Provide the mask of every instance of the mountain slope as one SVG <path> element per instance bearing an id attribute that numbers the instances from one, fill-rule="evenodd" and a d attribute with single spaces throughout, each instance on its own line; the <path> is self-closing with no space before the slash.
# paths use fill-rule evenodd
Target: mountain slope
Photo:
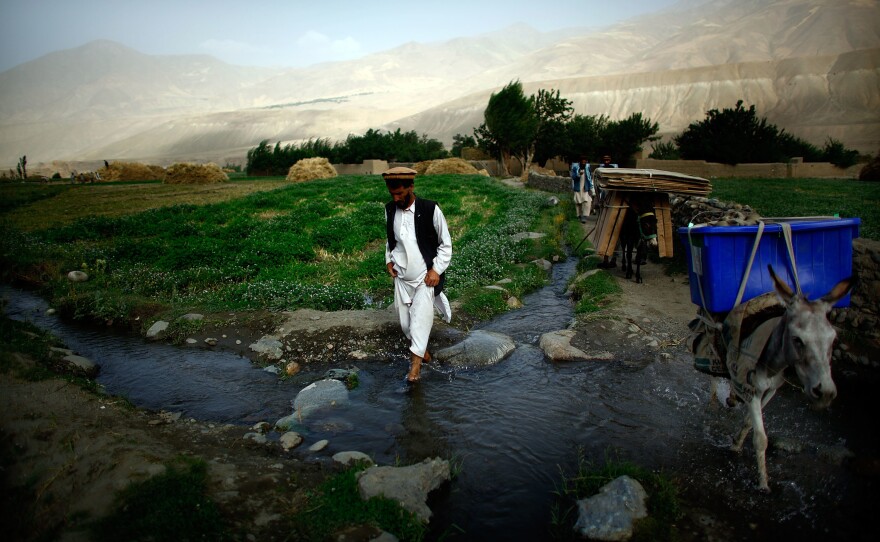
<path id="1" fill-rule="evenodd" d="M 0 74 L 0 164 L 13 164 L 25 153 L 33 163 L 62 159 L 136 159 L 157 162 L 186 159 L 239 160 L 262 139 L 285 142 L 320 137 L 337 139 L 372 128 L 411 129 L 449 144 L 456 133 L 468 134 L 479 124 L 490 94 L 514 79 L 522 81 L 528 94 L 552 87 L 574 102 L 576 112 L 622 118 L 638 110 L 672 134 L 703 118 L 707 109 L 731 106 L 740 98 L 781 127 L 820 146 L 830 135 L 861 151 L 874 153 L 880 145 L 877 65 L 880 52 L 880 0 L 682 0 L 666 10 L 601 29 L 576 28 L 544 34 L 522 25 L 485 35 L 427 44 L 411 43 L 353 61 L 321 64 L 302 69 L 272 69 L 231 66 L 207 56 L 149 56 L 111 42 L 94 42 L 75 49 L 53 53 Z"/>

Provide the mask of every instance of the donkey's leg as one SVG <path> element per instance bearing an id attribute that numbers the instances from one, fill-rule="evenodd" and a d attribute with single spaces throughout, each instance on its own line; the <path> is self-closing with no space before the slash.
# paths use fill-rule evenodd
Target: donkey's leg
<path id="1" fill-rule="evenodd" d="M 637 245 L 636 254 L 636 283 L 643 283 L 642 277 L 640 272 L 640 268 L 643 260 L 646 256 L 647 248 L 645 244 L 644 240 L 640 240 Z"/>
<path id="2" fill-rule="evenodd" d="M 766 466 L 766 451 L 768 442 L 764 426 L 762 412 L 762 406 L 764 402 L 761 398 L 753 397 L 749 403 L 748 406 L 752 426 L 754 429 L 753 440 L 759 477 L 759 490 L 765 492 L 769 492 L 768 477 Z M 772 397 L 772 393 L 768 394 Z"/>
<path id="3" fill-rule="evenodd" d="M 738 453 L 741 452 L 745 440 L 748 434 L 752 428 L 751 415 L 750 413 L 746 415 L 745 421 L 745 425 L 739 434 L 734 443 L 731 447 L 731 450 Z"/>
<path id="4" fill-rule="evenodd" d="M 631 279 L 633 274 L 633 267 L 632 263 L 633 253 L 633 248 L 631 244 L 627 243 L 623 257 L 623 264 L 625 272 L 625 279 Z"/>

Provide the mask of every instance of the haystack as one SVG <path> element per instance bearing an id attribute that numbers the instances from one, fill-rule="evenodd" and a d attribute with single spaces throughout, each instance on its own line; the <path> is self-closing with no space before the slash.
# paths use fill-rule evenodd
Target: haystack
<path id="1" fill-rule="evenodd" d="M 207 184 L 228 181 L 228 177 L 217 164 L 210 163 L 206 164 L 178 163 L 172 165 L 167 168 L 165 178 L 163 182 L 166 184 Z"/>
<path id="2" fill-rule="evenodd" d="M 478 170 L 468 162 L 460 158 L 450 158 L 446 159 L 433 161 L 427 169 L 425 175 L 450 174 L 454 174 L 475 175 L 480 174 Z"/>
<path id="3" fill-rule="evenodd" d="M 434 160 L 427 160 L 425 161 L 417 162 L 412 165 L 412 169 L 416 171 L 418 176 L 424 175 L 429 167 L 434 163 Z"/>
<path id="4" fill-rule="evenodd" d="M 308 158 L 300 160 L 290 167 L 286 180 L 294 182 L 299 182 L 316 179 L 334 178 L 338 175 L 335 169 L 329 162 L 327 158 L 319 157 L 314 158 Z"/>
<path id="5" fill-rule="evenodd" d="M 165 170 L 160 166 L 150 165 L 134 162 L 135 163 L 123 162 L 113 162 L 107 167 L 102 167 L 98 171 L 104 181 L 128 181 L 151 180 L 165 180 Z"/>

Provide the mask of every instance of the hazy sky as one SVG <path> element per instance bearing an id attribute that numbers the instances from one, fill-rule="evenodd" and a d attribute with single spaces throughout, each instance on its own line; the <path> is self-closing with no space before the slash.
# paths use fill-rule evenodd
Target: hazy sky
<path id="1" fill-rule="evenodd" d="M 345 60 L 392 48 L 410 41 L 433 42 L 496 31 L 518 22 L 525 23 L 542 32 L 579 26 L 604 26 L 635 15 L 652 12 L 673 4 L 676 0 L 461 0 L 430 1 L 308 0 L 0 0 L 0 72 L 54 51 L 76 47 L 97 39 L 113 40 L 147 54 L 209 54 L 229 63 L 244 65 L 300 67 L 326 61 Z"/>

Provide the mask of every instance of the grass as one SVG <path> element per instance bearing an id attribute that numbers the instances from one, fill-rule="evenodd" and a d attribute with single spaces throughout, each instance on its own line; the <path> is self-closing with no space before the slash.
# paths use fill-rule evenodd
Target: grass
<path id="1" fill-rule="evenodd" d="M 223 521 L 218 507 L 206 494 L 207 464 L 202 460 L 182 456 L 166 466 L 166 472 L 141 482 L 131 484 L 117 495 L 115 506 L 111 514 L 95 523 L 92 529 L 96 541 L 140 540 L 161 541 L 200 540 L 233 540 L 232 536 Z"/>
<path id="2" fill-rule="evenodd" d="M 578 261 L 577 268 L 578 275 L 573 278 L 570 286 L 575 302 L 575 314 L 593 313 L 601 310 L 607 306 L 612 298 L 623 292 L 612 274 L 604 270 L 584 276 L 589 272 L 597 269 L 598 257 L 592 256 L 585 256 Z"/>
<path id="3" fill-rule="evenodd" d="M 711 197 L 728 202 L 735 202 L 748 205 L 764 217 L 818 216 L 832 216 L 836 214 L 846 218 L 857 217 L 861 219 L 860 236 L 869 239 L 880 240 L 880 183 L 837 179 L 713 179 Z"/>
<path id="4" fill-rule="evenodd" d="M 557 501 L 553 508 L 553 518 L 551 524 L 551 537 L 556 540 L 580 540 L 572 528 L 577 519 L 577 501 L 597 494 L 602 486 L 621 476 L 626 475 L 638 481 L 644 488 L 648 496 L 647 502 L 648 516 L 636 522 L 633 535 L 630 540 L 634 542 L 664 542 L 678 539 L 675 524 L 680 516 L 680 506 L 675 485 L 666 477 L 637 465 L 617 458 L 606 458 L 604 464 L 595 464 L 585 459 L 582 449 L 578 451 L 577 471 L 569 476 L 563 475 L 560 489 L 556 491 Z"/>
<path id="5" fill-rule="evenodd" d="M 350 468 L 326 480 L 309 495 L 305 510 L 295 515 L 293 519 L 295 539 L 316 542 L 329 540 L 332 534 L 345 527 L 369 524 L 393 534 L 401 541 L 422 541 L 428 528 L 416 515 L 403 509 L 393 500 L 382 497 L 374 497 L 364 501 L 360 498 L 357 483 L 357 473 L 365 469 L 365 463 Z"/>
<path id="6" fill-rule="evenodd" d="M 295 184 L 269 179 L 245 180 L 208 186 L 168 186 L 156 183 L 73 186 L 3 186 L 3 190 L 25 189 L 1 215 L 0 257 L 6 281 L 41 287 L 57 308 L 72 317 L 131 323 L 137 316 L 240 310 L 313 308 L 321 310 L 355 309 L 387 305 L 393 293 L 384 267 L 384 203 L 389 197 L 379 176 L 346 176 Z M 494 180 L 474 176 L 442 175 L 422 178 L 415 184 L 418 196 L 440 201 L 453 237 L 454 262 L 447 274 L 447 291 L 451 298 L 465 297 L 506 276 L 519 288 L 515 296 L 544 283 L 523 262 L 561 252 L 559 208 L 547 205 L 544 195 L 510 188 Z M 547 242 L 513 241 L 510 235 L 540 226 L 551 231 Z M 71 269 L 83 269 L 91 275 L 88 283 L 71 283 L 62 278 Z"/>
<path id="7" fill-rule="evenodd" d="M 32 231 L 55 227 L 87 217 L 116 217 L 162 207 L 179 204 L 205 205 L 243 197 L 249 194 L 274 189 L 286 184 L 282 179 L 260 178 L 207 185 L 166 185 L 156 181 L 107 183 L 83 185 L 28 185 L 9 183 L 0 184 L 0 211 L 13 227 L 25 231 Z"/>

